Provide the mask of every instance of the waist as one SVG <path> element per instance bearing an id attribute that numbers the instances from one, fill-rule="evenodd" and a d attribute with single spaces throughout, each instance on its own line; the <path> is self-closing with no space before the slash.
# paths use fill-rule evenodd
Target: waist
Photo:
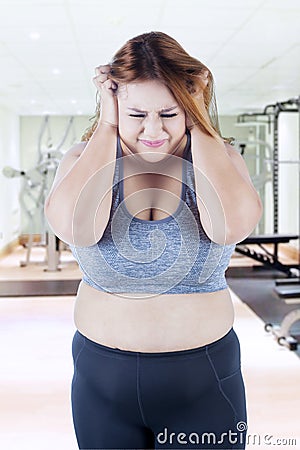
<path id="1" fill-rule="evenodd" d="M 178 294 L 151 295 L 147 294 L 143 295 L 134 293 L 115 294 L 99 291 L 81 281 L 75 304 L 74 319 L 77 329 L 84 335 L 95 342 L 111 347 L 125 350 L 151 352 L 184 350 L 208 344 L 224 336 L 232 327 L 234 315 L 231 297 L 228 289 L 206 293 Z"/>

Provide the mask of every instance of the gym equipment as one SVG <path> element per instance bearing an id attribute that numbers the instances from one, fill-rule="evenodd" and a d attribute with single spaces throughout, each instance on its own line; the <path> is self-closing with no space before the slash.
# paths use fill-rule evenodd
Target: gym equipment
<path id="1" fill-rule="evenodd" d="M 290 266 L 280 263 L 278 256 L 278 245 L 281 243 L 286 243 L 294 239 L 298 239 L 300 235 L 300 230 L 298 235 L 286 235 L 278 234 L 278 174 L 280 162 L 278 160 L 278 120 L 280 112 L 296 112 L 299 110 L 291 107 L 298 99 L 291 99 L 286 102 L 282 102 L 266 106 L 263 112 L 248 113 L 239 115 L 237 119 L 237 125 L 247 125 L 251 127 L 258 124 L 263 125 L 268 128 L 269 133 L 273 128 L 273 147 L 267 142 L 259 140 L 243 141 L 239 142 L 241 149 L 241 153 L 244 157 L 246 147 L 255 144 L 263 145 L 264 149 L 268 149 L 268 153 L 262 157 L 256 154 L 255 158 L 263 160 L 263 168 L 265 168 L 261 176 L 253 179 L 254 186 L 258 188 L 265 185 L 271 178 L 273 182 L 273 233 L 267 235 L 267 239 L 263 239 L 265 235 L 259 234 L 250 236 L 242 242 L 237 244 L 236 251 L 255 260 L 260 262 L 267 267 L 276 268 L 285 273 L 290 277 L 296 276 L 296 272 L 292 268 L 298 269 L 300 264 Z M 262 248 L 264 253 L 259 253 L 246 246 L 251 244 L 256 244 Z M 261 246 L 264 243 L 274 244 L 274 251 L 272 254 Z M 260 266 L 254 266 L 256 270 Z M 259 169 L 262 167 L 260 163 Z"/>
<path id="2" fill-rule="evenodd" d="M 279 271 L 284 272 L 288 277 L 292 277 L 296 276 L 292 269 L 295 268 L 297 269 L 299 265 L 297 264 L 284 264 L 279 260 L 278 253 L 278 247 L 280 243 L 287 243 L 293 240 L 298 239 L 298 235 L 276 234 L 272 234 L 268 235 L 251 235 L 241 242 L 237 244 L 235 250 L 236 252 L 260 262 L 265 266 L 271 269 L 275 269 Z M 257 252 L 247 246 L 253 244 L 258 245 L 263 252 Z M 265 244 L 273 244 L 273 253 L 272 253 L 262 245 Z M 253 265 L 253 270 L 258 270 L 262 267 Z"/>
<path id="3" fill-rule="evenodd" d="M 295 309 L 297 310 L 292 311 L 285 316 L 280 325 L 274 325 L 270 323 L 265 324 L 265 331 L 270 332 L 275 336 L 279 345 L 287 347 L 289 350 L 296 351 L 298 347 L 298 341 L 292 336 L 289 333 L 290 327 L 300 319 L 300 309 Z"/>
<path id="4" fill-rule="evenodd" d="M 297 112 L 299 115 L 299 131 L 300 129 L 300 96 L 283 102 L 267 105 L 262 113 L 251 113 L 238 116 L 238 123 L 242 122 L 247 123 L 248 118 L 258 118 L 268 125 L 269 129 L 273 125 L 273 158 L 265 158 L 266 162 L 270 163 L 272 167 L 273 193 L 273 201 L 274 215 L 273 230 L 274 234 L 270 235 L 254 235 L 250 236 L 240 243 L 237 244 L 236 250 L 237 252 L 250 257 L 260 262 L 267 267 L 271 267 L 286 273 L 288 279 L 280 280 L 276 280 L 274 290 L 280 297 L 287 298 L 293 298 L 300 297 L 300 191 L 300 172 L 298 177 L 299 187 L 299 206 L 298 210 L 299 218 L 299 231 L 298 235 L 283 235 L 278 234 L 278 181 L 279 165 L 287 163 L 297 164 L 300 171 L 300 141 L 299 144 L 299 159 L 294 161 L 285 160 L 279 161 L 278 156 L 278 120 L 281 112 Z M 289 330 L 292 325 L 300 319 L 300 309 L 296 309 L 285 316 L 280 326 L 276 326 L 271 324 L 266 324 L 265 329 L 276 337 L 279 344 L 287 346 L 291 350 L 296 350 L 298 345 L 297 341 L 293 337 L 289 335 Z M 278 245 L 281 243 L 286 243 L 294 239 L 299 239 L 299 255 L 298 264 L 289 265 L 281 263 L 278 258 Z M 248 248 L 249 244 L 257 244 L 264 250 L 265 254 L 258 253 Z M 264 243 L 274 244 L 274 252 L 272 253 L 265 249 L 262 245 Z M 246 143 L 241 141 L 241 153 L 245 154 Z"/>
<path id="5" fill-rule="evenodd" d="M 252 177 L 252 181 L 254 185 L 257 189 L 261 189 L 268 181 L 272 181 L 272 170 L 271 166 L 268 162 L 273 160 L 273 149 L 271 145 L 266 141 L 259 139 L 253 139 L 249 140 L 238 140 L 238 145 L 240 149 L 240 152 L 243 157 L 247 156 L 247 159 L 254 159 L 256 164 L 256 173 Z M 254 156 L 249 156 L 245 154 L 246 148 L 257 147 L 255 146 L 259 146 L 264 148 L 265 154 L 262 159 L 260 152 Z"/>
<path id="6" fill-rule="evenodd" d="M 25 212 L 28 218 L 30 231 L 27 246 L 26 258 L 25 261 L 20 261 L 20 266 L 25 267 L 30 264 L 30 259 L 33 242 L 35 226 L 35 221 L 39 215 L 42 225 L 44 221 L 43 208 L 45 197 L 45 192 L 47 192 L 46 186 L 48 185 L 47 178 L 50 175 L 52 179 L 52 171 L 57 169 L 52 167 L 53 160 L 51 163 L 51 168 L 47 167 L 44 162 L 33 169 L 29 171 L 17 171 L 9 167 L 5 167 L 3 170 L 3 174 L 7 177 L 13 178 L 17 176 L 22 177 L 23 181 L 19 196 L 19 201 L 22 208 Z M 53 256 L 48 243 L 50 239 L 47 236 L 53 234 L 47 230 L 45 233 L 47 242 L 47 257 L 43 264 L 48 263 L 48 268 L 45 270 L 56 270 L 57 266 L 57 263 L 53 264 Z M 40 175 L 40 179 L 33 182 L 33 176 L 37 178 L 36 175 Z"/>
<path id="7" fill-rule="evenodd" d="M 44 215 L 44 202 L 52 184 L 59 163 L 63 155 L 61 149 L 69 134 L 73 129 L 73 140 L 75 140 L 74 123 L 74 118 L 72 115 L 69 119 L 64 133 L 56 148 L 52 148 L 53 146 L 50 127 L 50 116 L 45 116 L 41 126 L 38 141 L 38 161 L 36 166 L 27 171 L 21 170 L 17 170 L 11 167 L 4 167 L 2 173 L 9 178 L 22 177 L 22 183 L 19 196 L 20 204 L 28 219 L 29 236 L 25 261 L 20 261 L 20 266 L 24 267 L 30 264 L 31 251 L 34 244 L 33 239 L 36 230 L 39 235 L 41 230 L 44 237 L 42 242 L 38 244 L 46 247 L 46 253 L 45 260 L 41 264 L 47 264 L 45 271 L 56 271 L 60 270 L 59 265 L 61 244 L 59 240 L 47 226 Z M 43 149 L 42 143 L 47 132 L 46 149 Z"/>

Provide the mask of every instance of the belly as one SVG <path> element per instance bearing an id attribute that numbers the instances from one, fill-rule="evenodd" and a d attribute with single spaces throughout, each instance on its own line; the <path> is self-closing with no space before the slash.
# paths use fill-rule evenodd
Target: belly
<path id="1" fill-rule="evenodd" d="M 228 289 L 209 293 L 177 294 L 158 295 L 151 297 L 136 297 L 127 293 L 123 296 L 99 291 L 81 281 L 75 303 L 74 321 L 78 330 L 88 338 L 100 344 L 119 349 L 144 352 L 156 352 L 184 350 L 206 345 L 224 336 L 232 327 L 234 316 L 232 300 Z"/>

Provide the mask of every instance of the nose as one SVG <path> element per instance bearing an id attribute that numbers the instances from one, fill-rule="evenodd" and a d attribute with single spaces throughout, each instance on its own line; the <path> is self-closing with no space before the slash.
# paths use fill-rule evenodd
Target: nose
<path id="1" fill-rule="evenodd" d="M 151 138 L 156 138 L 161 137 L 162 125 L 162 121 L 160 117 L 158 116 L 150 116 L 149 114 L 149 116 L 145 118 L 144 125 L 144 133 L 146 137 Z"/>

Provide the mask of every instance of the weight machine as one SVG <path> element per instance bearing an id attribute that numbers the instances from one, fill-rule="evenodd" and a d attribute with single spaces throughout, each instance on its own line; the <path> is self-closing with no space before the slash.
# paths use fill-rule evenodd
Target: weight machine
<path id="1" fill-rule="evenodd" d="M 9 178 L 21 177 L 22 181 L 19 197 L 19 201 L 22 209 L 26 215 L 28 222 L 29 231 L 30 230 L 25 261 L 20 261 L 20 266 L 24 267 L 30 264 L 31 253 L 33 245 L 34 231 L 38 222 L 39 228 L 43 230 L 44 240 L 42 244 L 46 249 L 45 263 L 48 265 L 45 271 L 58 271 L 60 259 L 60 241 L 47 226 L 44 215 L 44 205 L 45 199 L 52 185 L 56 170 L 63 155 L 61 149 L 71 131 L 73 131 L 73 139 L 75 142 L 74 121 L 74 115 L 69 118 L 65 131 L 60 141 L 54 149 L 53 146 L 50 125 L 50 118 L 48 115 L 44 117 L 39 134 L 38 141 L 38 162 L 34 167 L 28 170 L 18 170 L 8 166 L 4 167 L 2 171 L 5 176 Z M 46 149 L 43 149 L 43 140 L 45 140 L 46 133 Z"/>
<path id="2" fill-rule="evenodd" d="M 240 141 L 241 154 L 244 155 L 247 144 L 258 143 L 269 149 L 269 155 L 264 155 L 264 162 L 271 171 L 271 178 L 269 169 L 266 174 L 263 172 L 261 177 L 253 180 L 255 186 L 259 188 L 272 179 L 273 195 L 273 234 L 263 235 L 259 234 L 250 236 L 241 242 L 237 244 L 236 249 L 238 253 L 242 254 L 262 263 L 266 267 L 276 269 L 286 274 L 288 278 L 284 279 L 276 280 L 274 290 L 280 297 L 287 298 L 293 298 L 300 297 L 300 183 L 300 137 L 299 140 L 299 159 L 290 161 L 288 160 L 279 160 L 279 154 L 278 135 L 279 129 L 278 124 L 280 112 L 289 112 L 298 113 L 299 119 L 299 131 L 300 129 L 300 96 L 283 102 L 267 105 L 263 112 L 243 114 L 238 116 L 238 124 L 250 124 L 249 118 L 257 123 L 260 121 L 268 126 L 269 132 L 273 126 L 273 149 L 267 142 L 255 141 Z M 278 234 L 278 195 L 279 165 L 285 163 L 289 163 L 296 164 L 299 169 L 298 181 L 299 187 L 298 191 L 299 205 L 298 211 L 299 217 L 299 229 L 298 234 Z M 291 350 L 296 350 L 298 345 L 297 341 L 289 334 L 290 327 L 300 319 L 300 309 L 296 309 L 285 316 L 280 326 L 269 324 L 265 324 L 265 330 L 272 333 L 276 338 L 279 344 L 287 346 Z M 284 264 L 279 260 L 278 253 L 278 247 L 280 243 L 287 243 L 292 240 L 299 239 L 298 264 Z M 251 244 L 256 244 L 263 250 L 263 254 L 247 247 Z M 266 249 L 262 244 L 273 244 L 273 253 Z"/>

